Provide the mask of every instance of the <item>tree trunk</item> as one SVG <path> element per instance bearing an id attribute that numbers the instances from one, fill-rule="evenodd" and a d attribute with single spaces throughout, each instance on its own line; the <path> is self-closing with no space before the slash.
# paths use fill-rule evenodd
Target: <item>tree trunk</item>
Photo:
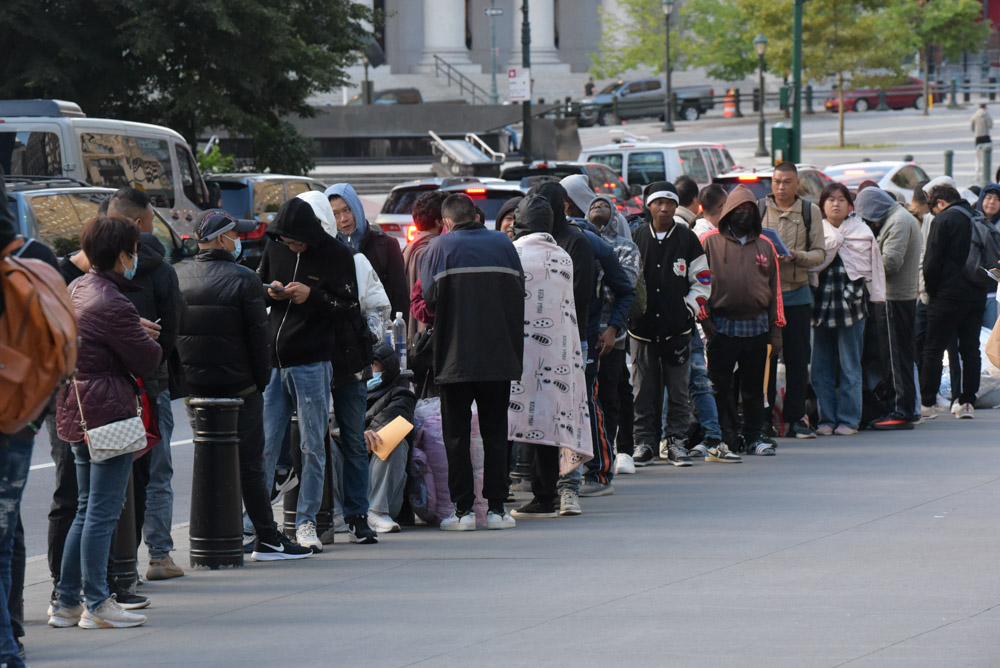
<path id="1" fill-rule="evenodd" d="M 931 105 L 930 88 L 929 78 L 930 74 L 930 60 L 932 56 L 932 46 L 929 44 L 925 46 L 924 54 L 923 73 L 923 97 L 924 95 L 923 115 L 929 115 L 929 109 Z"/>
<path id="2" fill-rule="evenodd" d="M 837 73 L 838 81 L 838 146 L 842 149 L 845 145 L 845 134 L 844 127 L 845 123 L 844 94 L 844 88 L 843 71 Z"/>

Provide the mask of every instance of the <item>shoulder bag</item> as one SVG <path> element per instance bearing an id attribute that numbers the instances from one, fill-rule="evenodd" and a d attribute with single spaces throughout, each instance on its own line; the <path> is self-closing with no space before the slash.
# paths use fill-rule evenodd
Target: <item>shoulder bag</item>
<path id="1" fill-rule="evenodd" d="M 113 422 L 97 428 L 88 430 L 84 416 L 77 382 L 75 376 L 73 380 L 74 389 L 80 413 L 80 424 L 89 449 L 91 460 L 100 462 L 119 456 L 132 453 L 147 448 L 147 432 L 142 420 L 142 408 L 138 397 L 136 398 L 137 410 L 137 416 Z"/>

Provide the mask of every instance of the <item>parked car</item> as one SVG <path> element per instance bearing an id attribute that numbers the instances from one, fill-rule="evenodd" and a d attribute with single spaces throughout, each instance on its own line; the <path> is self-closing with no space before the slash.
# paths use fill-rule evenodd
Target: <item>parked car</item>
<path id="1" fill-rule="evenodd" d="M 374 222 L 388 235 L 396 239 L 402 248 L 416 236 L 416 228 L 413 222 L 412 211 L 416 199 L 425 192 L 441 189 L 451 192 L 466 192 L 487 215 L 487 227 L 495 228 L 495 217 L 501 205 L 510 198 L 524 194 L 526 190 L 517 183 L 510 183 L 497 178 L 481 177 L 446 177 L 417 180 L 395 186 L 385 201 L 381 210 Z"/>
<path id="2" fill-rule="evenodd" d="M 0 164 L 6 174 L 16 176 L 67 176 L 94 186 L 117 189 L 126 186 L 133 186 L 144 190 L 162 216 L 171 222 L 181 234 L 192 235 L 195 219 L 201 211 L 209 207 L 209 194 L 189 146 L 181 135 L 165 127 L 117 120 L 88 118 L 76 103 L 53 100 L 1 100 L 0 105 Z"/>
<path id="3" fill-rule="evenodd" d="M 587 176 L 590 185 L 595 193 L 610 197 L 621 211 L 627 215 L 642 212 L 642 204 L 639 195 L 642 189 L 637 186 L 630 188 L 617 173 L 605 165 L 597 162 L 550 162 L 538 161 L 528 165 L 519 165 L 503 169 L 499 177 L 503 180 L 518 182 L 527 189 L 544 180 L 560 180 L 568 175 L 581 174 Z"/>
<path id="4" fill-rule="evenodd" d="M 885 90 L 886 103 L 889 108 L 894 110 L 909 108 L 922 109 L 924 104 L 923 91 L 923 82 L 916 78 L 910 78 L 907 82 Z M 877 108 L 879 101 L 879 91 L 875 88 L 851 89 L 844 92 L 844 101 L 845 111 L 851 111 L 864 112 L 873 108 Z M 838 94 L 835 89 L 827 97 L 825 101 L 825 108 L 833 113 L 839 109 L 839 101 Z M 942 96 L 937 93 L 936 88 L 932 83 L 931 92 L 935 104 L 942 100 Z"/>
<path id="5" fill-rule="evenodd" d="M 596 95 L 582 99 L 578 122 L 580 126 L 604 125 L 613 118 L 616 103 L 620 120 L 648 117 L 664 118 L 665 91 L 663 82 L 656 78 L 612 82 Z M 675 118 L 692 121 L 714 107 L 714 89 L 709 86 L 672 87 L 676 101 Z"/>
<path id="6" fill-rule="evenodd" d="M 868 180 L 875 181 L 881 189 L 896 195 L 907 203 L 911 201 L 913 190 L 922 181 L 929 180 L 929 177 L 923 169 L 912 162 L 896 161 L 888 161 L 872 162 L 848 163 L 828 166 L 823 171 L 831 180 L 843 183 L 854 193 L 861 182 Z"/>
<path id="7" fill-rule="evenodd" d="M 661 143 L 641 141 L 637 137 L 626 136 L 610 143 L 583 150 L 578 161 L 604 164 L 618 174 L 627 185 L 643 187 L 651 182 L 664 180 L 673 182 L 682 175 L 691 176 L 701 188 L 711 183 L 713 177 L 731 170 L 735 166 L 735 162 L 724 145 L 695 143 Z"/>
<path id="8" fill-rule="evenodd" d="M 217 206 L 237 218 L 255 222 L 258 227 L 252 232 L 240 234 L 243 250 L 240 262 L 256 270 L 264 245 L 266 227 L 282 204 L 300 193 L 312 190 L 323 192 L 327 186 L 316 179 L 290 175 L 253 173 L 210 174 L 205 180 L 211 189 L 217 188 L 221 198 Z"/>
<path id="9" fill-rule="evenodd" d="M 715 177 L 712 183 L 718 183 L 730 191 L 738 185 L 742 184 L 750 188 L 756 198 L 761 199 L 771 194 L 772 167 L 758 169 L 737 169 Z M 798 194 L 801 198 L 817 204 L 823 189 L 831 180 L 823 171 L 813 165 L 799 164 L 797 166 L 800 183 Z"/>
<path id="10" fill-rule="evenodd" d="M 15 176 L 3 178 L 7 193 L 7 206 L 14 217 L 20 234 L 37 239 L 49 246 L 58 257 L 63 257 L 78 250 L 80 233 L 85 223 L 96 216 L 101 203 L 115 193 L 116 189 L 89 186 L 77 180 L 63 177 L 29 178 Z M 166 249 L 166 260 L 175 264 L 197 253 L 197 243 L 192 239 L 183 239 L 163 217 L 158 211 L 154 211 L 153 232 Z"/>
<path id="11" fill-rule="evenodd" d="M 416 88 L 398 88 L 394 89 L 388 89 L 374 92 L 374 96 L 373 103 L 385 105 L 400 104 L 419 104 L 423 102 L 422 96 L 420 90 Z M 348 103 L 348 105 L 363 105 L 362 94 L 358 93 Z"/>

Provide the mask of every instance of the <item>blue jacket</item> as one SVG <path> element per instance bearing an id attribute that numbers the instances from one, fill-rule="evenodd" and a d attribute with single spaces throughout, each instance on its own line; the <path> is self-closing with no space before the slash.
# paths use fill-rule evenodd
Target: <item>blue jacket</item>
<path id="1" fill-rule="evenodd" d="M 505 233 L 486 229 L 481 223 L 471 222 L 458 225 L 449 232 L 430 241 L 420 259 L 419 273 L 425 302 L 434 315 L 433 352 L 435 380 L 438 384 L 469 382 L 513 381 L 521 379 L 524 339 L 524 274 L 515 248 Z"/>
<path id="2" fill-rule="evenodd" d="M 601 333 L 602 297 L 602 285 L 608 287 L 615 296 L 615 302 L 607 324 L 616 327 L 619 334 L 624 333 L 626 328 L 626 320 L 635 297 L 634 286 L 621 266 L 617 253 L 614 248 L 600 237 L 596 227 L 587 221 L 578 219 L 571 220 L 582 229 L 592 249 L 600 269 L 597 279 L 597 289 L 590 299 L 587 329 L 587 345 L 593 348 Z"/>

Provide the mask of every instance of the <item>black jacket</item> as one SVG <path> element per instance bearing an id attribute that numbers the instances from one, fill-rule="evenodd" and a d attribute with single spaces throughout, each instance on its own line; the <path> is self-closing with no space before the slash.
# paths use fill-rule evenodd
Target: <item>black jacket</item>
<path id="1" fill-rule="evenodd" d="M 400 369 L 399 359 L 391 346 L 383 344 L 376 349 L 376 356 L 383 366 L 381 386 L 369 391 L 367 398 L 367 407 L 365 419 L 365 429 L 379 430 L 397 417 L 401 416 L 412 424 L 414 419 L 416 397 L 409 388 L 413 375 L 411 371 Z"/>
<path id="2" fill-rule="evenodd" d="M 273 365 L 282 368 L 331 360 L 335 379 L 363 371 L 371 362 L 371 344 L 366 323 L 360 311 L 356 273 L 352 250 L 329 236 L 322 228 L 309 203 L 299 198 L 293 198 L 284 203 L 266 229 L 267 240 L 257 272 L 264 283 L 278 281 L 286 285 L 294 281 L 310 286 L 309 298 L 300 305 L 287 300 L 267 300 L 273 342 Z M 282 236 L 308 243 L 307 251 L 297 254 L 277 239 Z"/>
<path id="3" fill-rule="evenodd" d="M 193 261 L 182 264 L 177 271 L 183 303 L 182 317 L 177 345 L 184 376 L 191 396 L 222 397 L 240 396 L 252 390 L 263 391 L 269 380 L 271 351 L 271 337 L 265 305 L 265 291 L 259 279 L 252 270 L 237 264 L 229 252 L 221 249 L 202 249 Z"/>
<path id="4" fill-rule="evenodd" d="M 381 230 L 370 224 L 360 244 L 360 252 L 368 259 L 383 285 L 391 304 L 393 315 L 398 312 L 403 314 L 404 319 L 408 317 L 409 309 L 409 296 L 404 259 L 398 243 L 394 238 L 388 236 Z"/>
<path id="5" fill-rule="evenodd" d="M 987 292 L 969 281 L 965 276 L 963 270 L 970 251 L 972 221 L 970 217 L 974 214 L 969 204 L 963 200 L 959 200 L 936 215 L 932 221 L 924 257 L 923 267 L 926 292 L 932 300 L 939 299 L 963 302 L 984 302 Z"/>

